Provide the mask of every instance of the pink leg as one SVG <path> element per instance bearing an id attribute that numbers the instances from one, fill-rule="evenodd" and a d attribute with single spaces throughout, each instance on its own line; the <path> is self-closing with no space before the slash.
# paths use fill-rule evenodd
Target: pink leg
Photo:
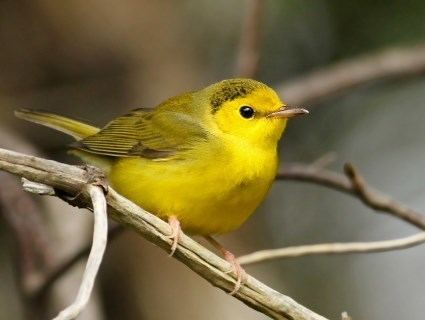
<path id="1" fill-rule="evenodd" d="M 218 250 L 223 254 L 225 260 L 230 263 L 233 267 L 226 273 L 234 272 L 237 280 L 236 281 L 234 289 L 228 294 L 233 295 L 237 292 L 238 292 L 242 285 L 242 283 L 246 281 L 246 276 L 247 276 L 246 272 L 241 266 L 233 254 L 225 248 L 218 242 L 213 238 L 210 236 L 206 236 L 205 239 L 209 242 Z"/>
<path id="2" fill-rule="evenodd" d="M 171 234 L 167 237 L 173 240 L 171 247 L 171 250 L 169 256 L 172 256 L 174 253 L 176 249 L 182 232 L 179 220 L 174 216 L 170 216 L 168 220 L 168 222 L 171 228 Z"/>

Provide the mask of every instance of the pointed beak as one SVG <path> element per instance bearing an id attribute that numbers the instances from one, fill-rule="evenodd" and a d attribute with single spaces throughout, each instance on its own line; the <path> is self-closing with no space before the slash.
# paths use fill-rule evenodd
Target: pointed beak
<path id="1" fill-rule="evenodd" d="M 303 108 L 299 107 L 284 106 L 279 109 L 266 115 L 267 118 L 291 118 L 297 116 L 303 115 L 309 113 L 309 111 Z"/>

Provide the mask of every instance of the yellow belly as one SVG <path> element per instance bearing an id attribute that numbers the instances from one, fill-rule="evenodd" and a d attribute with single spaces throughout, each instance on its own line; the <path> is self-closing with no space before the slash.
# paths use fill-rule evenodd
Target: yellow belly
<path id="1" fill-rule="evenodd" d="M 207 161 L 202 157 L 194 157 L 190 160 L 153 161 L 140 158 L 126 158 L 118 159 L 112 167 L 109 173 L 109 181 L 114 189 L 143 208 L 165 220 L 171 215 L 175 215 L 180 221 L 184 231 L 191 234 L 208 235 L 229 232 L 239 227 L 254 211 L 264 198 L 271 185 L 276 173 L 277 163 L 276 152 L 253 152 L 250 156 L 245 158 L 220 155 Z"/>

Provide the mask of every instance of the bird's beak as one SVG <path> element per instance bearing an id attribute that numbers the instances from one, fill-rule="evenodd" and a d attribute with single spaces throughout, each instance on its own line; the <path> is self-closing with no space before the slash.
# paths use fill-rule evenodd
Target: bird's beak
<path id="1" fill-rule="evenodd" d="M 290 118 L 301 115 L 307 114 L 310 112 L 309 111 L 305 109 L 300 107 L 282 106 L 281 108 L 276 111 L 270 113 L 265 116 L 268 118 Z"/>

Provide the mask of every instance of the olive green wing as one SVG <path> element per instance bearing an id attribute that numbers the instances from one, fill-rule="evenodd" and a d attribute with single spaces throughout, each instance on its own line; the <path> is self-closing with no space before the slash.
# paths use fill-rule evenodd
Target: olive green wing
<path id="1" fill-rule="evenodd" d="M 207 141 L 209 137 L 208 132 L 201 126 L 199 122 L 186 113 L 166 110 L 161 110 L 161 112 L 149 111 L 146 109 L 137 109 L 130 113 L 113 120 L 97 133 L 74 143 L 72 147 L 92 153 L 108 156 L 117 157 L 141 157 L 154 160 L 165 160 L 177 158 L 186 150 L 193 148 L 197 143 L 201 143 Z"/>

